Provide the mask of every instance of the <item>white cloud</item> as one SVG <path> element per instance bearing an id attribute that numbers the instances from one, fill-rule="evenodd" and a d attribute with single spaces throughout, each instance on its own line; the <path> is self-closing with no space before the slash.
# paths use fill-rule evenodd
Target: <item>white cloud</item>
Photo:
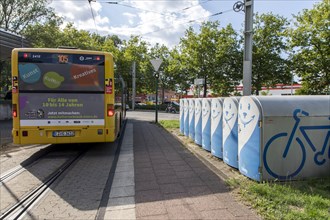
<path id="1" fill-rule="evenodd" d="M 185 30 L 188 26 L 200 21 L 195 19 L 206 18 L 212 14 L 210 12 L 205 10 L 202 6 L 198 5 L 198 1 L 132 1 L 131 3 L 134 7 L 138 8 L 142 8 L 147 11 L 138 11 L 139 23 L 139 28 L 140 34 L 145 39 L 152 43 L 163 43 L 169 46 L 173 46 L 173 45 L 178 43 L 180 37 L 183 36 Z"/>
<path id="2" fill-rule="evenodd" d="M 77 28 L 92 32 L 101 27 L 109 24 L 109 18 L 100 15 L 102 7 L 101 3 L 93 2 L 90 7 L 89 2 L 60 1 L 53 1 L 50 6 L 54 8 L 56 13 L 64 18 L 64 27 L 68 22 L 72 22 Z M 91 12 L 91 8 L 93 9 L 94 19 Z M 97 26 L 95 28 L 96 23 Z M 95 25 L 94 20 L 95 19 Z"/>
<path id="3" fill-rule="evenodd" d="M 137 15 L 130 13 L 125 12 L 124 14 L 123 12 L 123 16 L 127 17 L 128 19 L 128 23 L 131 25 L 135 24 L 137 16 Z"/>
<path id="4" fill-rule="evenodd" d="M 96 27 L 95 27 L 89 3 L 87 2 L 75 1 L 54 1 L 50 6 L 54 8 L 57 14 L 64 17 L 66 22 L 73 22 L 78 29 L 83 29 L 89 31 L 94 31 L 97 29 L 98 33 L 102 35 L 115 34 L 122 38 L 127 38 L 133 35 L 141 35 L 146 40 L 153 44 L 160 43 L 170 46 L 178 43 L 180 37 L 182 37 L 186 28 L 196 22 L 196 19 L 202 18 L 206 19 L 211 13 L 198 4 L 198 0 L 191 1 L 179 1 L 175 0 L 171 1 L 126 1 L 117 5 L 111 5 L 111 16 L 113 16 L 110 21 L 109 14 L 106 10 L 110 11 L 110 5 L 97 2 L 91 2 L 92 7 L 95 19 Z M 194 22 L 189 23 L 190 20 Z M 201 21 L 199 19 L 197 23 Z"/>

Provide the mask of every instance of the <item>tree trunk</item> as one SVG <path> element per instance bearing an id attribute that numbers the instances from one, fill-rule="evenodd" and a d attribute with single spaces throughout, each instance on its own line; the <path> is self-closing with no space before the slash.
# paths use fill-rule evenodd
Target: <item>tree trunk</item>
<path id="1" fill-rule="evenodd" d="M 204 89 L 203 96 L 204 98 L 207 97 L 207 76 L 205 76 L 204 79 Z"/>
<path id="2" fill-rule="evenodd" d="M 166 86 L 162 85 L 162 104 L 164 104 L 165 92 L 165 87 Z"/>

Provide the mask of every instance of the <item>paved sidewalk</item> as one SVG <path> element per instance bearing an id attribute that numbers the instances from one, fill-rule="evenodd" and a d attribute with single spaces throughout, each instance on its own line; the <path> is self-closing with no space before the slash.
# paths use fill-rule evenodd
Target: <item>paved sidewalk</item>
<path id="1" fill-rule="evenodd" d="M 133 132 L 135 195 L 135 214 L 137 219 L 261 219 L 251 209 L 235 200 L 223 180 L 221 179 L 206 166 L 193 154 L 182 146 L 180 142 L 165 130 L 152 123 L 139 121 L 129 120 L 129 123 L 133 123 Z"/>
<path id="2" fill-rule="evenodd" d="M 12 120 L 0 120 L 0 147 L 1 147 L 6 144 L 11 143 L 12 143 L 12 133 L 11 135 L 12 127 Z"/>

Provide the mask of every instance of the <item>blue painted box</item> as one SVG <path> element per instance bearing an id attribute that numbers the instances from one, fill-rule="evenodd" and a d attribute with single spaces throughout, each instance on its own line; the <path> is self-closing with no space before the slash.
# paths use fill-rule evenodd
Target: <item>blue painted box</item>
<path id="1" fill-rule="evenodd" d="M 238 118 L 238 104 L 239 98 L 237 97 L 229 97 L 224 99 L 223 106 L 223 161 L 227 164 L 235 168 L 238 168 L 238 124 L 237 126 Z"/>
<path id="2" fill-rule="evenodd" d="M 214 156 L 222 159 L 223 157 L 223 131 L 222 127 L 223 127 L 222 121 L 223 107 L 222 109 L 223 102 L 223 98 L 212 98 L 211 103 L 211 152 Z"/>
<path id="3" fill-rule="evenodd" d="M 278 96 L 244 97 L 240 99 L 239 106 L 239 134 L 238 138 L 239 146 L 239 169 L 242 174 L 257 181 L 270 180 L 280 180 L 280 181 L 318 177 L 330 176 L 330 96 Z"/>
<path id="4" fill-rule="evenodd" d="M 207 98 L 203 98 L 202 101 L 202 145 L 203 149 L 208 150 L 206 151 L 211 151 L 211 99 Z"/>
<path id="5" fill-rule="evenodd" d="M 202 144 L 202 98 L 196 98 L 195 101 L 195 135 L 195 143 L 201 146 Z"/>

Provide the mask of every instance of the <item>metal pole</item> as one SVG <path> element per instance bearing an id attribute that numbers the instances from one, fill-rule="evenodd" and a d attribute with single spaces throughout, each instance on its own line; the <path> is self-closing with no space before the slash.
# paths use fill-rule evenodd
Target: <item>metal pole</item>
<path id="1" fill-rule="evenodd" d="M 156 77 L 156 99 L 155 114 L 155 123 L 158 123 L 158 77 Z"/>
<path id="2" fill-rule="evenodd" d="M 293 94 L 293 90 L 294 76 L 292 71 L 291 82 L 291 97 Z"/>
<path id="3" fill-rule="evenodd" d="M 244 33 L 245 37 L 244 42 L 244 51 L 243 72 L 243 95 L 246 96 L 251 95 L 252 79 L 252 51 L 253 23 L 253 0 L 245 0 L 245 29 Z"/>
<path id="4" fill-rule="evenodd" d="M 132 110 L 135 110 L 135 105 L 136 89 L 136 63 L 137 62 L 133 61 L 132 66 Z"/>

